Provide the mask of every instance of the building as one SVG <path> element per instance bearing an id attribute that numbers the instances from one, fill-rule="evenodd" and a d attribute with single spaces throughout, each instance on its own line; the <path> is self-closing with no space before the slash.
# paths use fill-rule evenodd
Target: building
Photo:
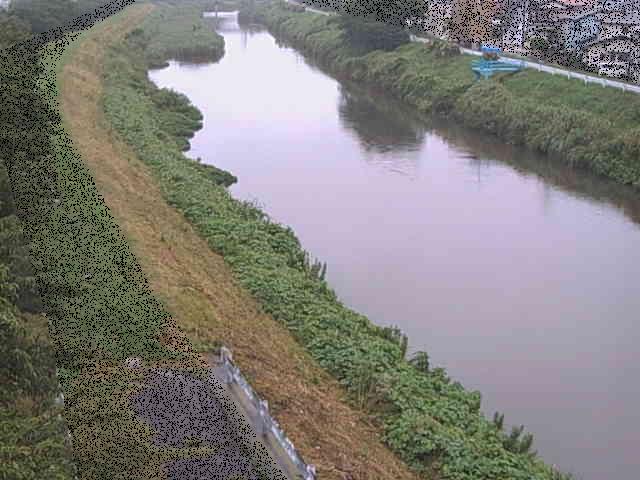
<path id="1" fill-rule="evenodd" d="M 600 74 L 615 77 L 624 78 L 640 84 L 640 5 L 636 2 L 631 2 L 624 0 L 606 0 L 600 2 L 600 10 L 596 15 L 600 23 L 600 28 L 597 38 L 586 44 L 584 48 L 583 61 L 589 66 Z"/>
<path id="2" fill-rule="evenodd" d="M 503 30 L 503 40 L 506 49 L 520 50 L 528 47 L 529 40 L 534 37 L 541 37 L 547 40 L 557 37 L 554 33 L 559 28 L 558 23 L 561 16 L 577 8 L 581 8 L 591 4 L 575 0 L 502 0 L 501 10 L 504 18 L 502 22 Z"/>
<path id="3" fill-rule="evenodd" d="M 532 0 L 529 5 L 527 24 L 524 36 L 524 48 L 530 48 L 529 41 L 534 38 L 541 38 L 547 41 L 551 42 L 557 34 L 558 26 L 557 27 L 558 17 L 566 11 L 569 7 L 565 4 L 559 1 L 537 0 Z"/>
<path id="4" fill-rule="evenodd" d="M 558 41 L 562 49 L 572 53 L 580 53 L 586 44 L 594 41 L 598 38 L 601 28 L 601 17 L 596 5 L 592 6 L 580 6 L 569 9 L 563 13 L 557 15 L 555 24 L 558 32 Z"/>
<path id="5" fill-rule="evenodd" d="M 501 42 L 502 46 L 505 51 L 517 51 L 524 47 L 528 25 L 531 0 L 507 0 L 502 3 L 501 8 L 502 13 L 501 24 L 502 29 L 501 36 Z"/>
<path id="6" fill-rule="evenodd" d="M 638 8 L 638 4 L 637 0 L 598 0 L 597 4 L 598 4 L 601 10 L 609 12 L 618 11 L 632 11 Z"/>
<path id="7" fill-rule="evenodd" d="M 425 20 L 423 24 L 425 31 L 439 38 L 447 39 L 449 36 L 449 30 L 453 12 L 454 0 L 431 0 L 428 4 L 428 9 Z"/>
<path id="8" fill-rule="evenodd" d="M 594 30 L 596 26 L 593 18 L 583 18 L 597 10 L 595 0 L 531 0 L 529 8 L 527 27 L 524 42 L 528 49 L 530 40 L 537 37 L 544 39 L 558 48 L 563 48 L 564 43 L 573 44 L 579 44 L 592 40 Z"/>

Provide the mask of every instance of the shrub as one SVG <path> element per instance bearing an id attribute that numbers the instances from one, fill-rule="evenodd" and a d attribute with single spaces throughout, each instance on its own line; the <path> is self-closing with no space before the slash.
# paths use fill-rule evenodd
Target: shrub
<path id="1" fill-rule="evenodd" d="M 340 17 L 340 25 L 345 33 L 345 38 L 350 44 L 363 53 L 375 50 L 391 51 L 404 44 L 409 43 L 409 35 L 403 29 L 374 20 L 362 18 L 350 15 L 342 14 Z"/>
<path id="2" fill-rule="evenodd" d="M 535 37 L 530 40 L 530 47 L 534 50 L 545 52 L 550 48 L 550 42 L 546 39 L 542 37 Z"/>

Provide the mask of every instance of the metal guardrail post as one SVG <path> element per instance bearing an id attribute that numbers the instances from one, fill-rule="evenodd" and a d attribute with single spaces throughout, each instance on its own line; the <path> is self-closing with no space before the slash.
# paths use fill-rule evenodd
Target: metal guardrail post
<path id="1" fill-rule="evenodd" d="M 315 466 L 310 464 L 311 465 L 307 465 L 307 466 L 304 479 L 307 480 L 315 480 L 316 476 L 316 470 Z"/>
<path id="2" fill-rule="evenodd" d="M 241 374 L 239 368 L 232 364 L 232 356 L 230 350 L 225 347 L 220 347 L 220 358 L 223 365 L 223 370 L 227 383 L 235 382 L 240 386 L 242 391 L 258 411 L 257 433 L 264 438 L 270 430 L 275 438 L 290 459 L 296 466 L 299 471 L 300 476 L 305 480 L 316 480 L 316 469 L 314 465 L 305 463 L 296 450 L 293 444 L 286 436 L 275 419 L 273 419 L 269 413 L 267 400 L 261 400 L 251 387 L 244 379 Z"/>
<path id="3" fill-rule="evenodd" d="M 264 437 L 267 433 L 269 425 L 269 421 L 268 404 L 266 400 L 259 401 L 259 406 L 258 411 L 260 419 L 260 435 Z"/>
<path id="4" fill-rule="evenodd" d="M 230 351 L 225 347 L 221 347 L 220 352 L 220 356 L 222 361 L 224 374 L 224 380 L 227 385 L 231 384 L 235 381 L 235 377 L 232 365 L 231 363 L 232 359 L 232 355 Z"/>

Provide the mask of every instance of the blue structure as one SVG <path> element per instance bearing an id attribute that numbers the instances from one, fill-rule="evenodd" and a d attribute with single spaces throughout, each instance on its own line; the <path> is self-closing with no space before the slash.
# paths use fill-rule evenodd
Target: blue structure
<path id="1" fill-rule="evenodd" d="M 511 62 L 497 60 L 492 60 L 485 58 L 485 55 L 489 55 L 493 54 L 497 57 L 501 50 L 499 47 L 486 46 L 484 45 L 480 48 L 483 53 L 483 58 L 472 61 L 471 68 L 475 74 L 477 79 L 483 78 L 486 79 L 495 73 L 506 72 L 513 72 L 521 70 L 524 66 L 524 61 L 518 62 L 515 61 Z"/>

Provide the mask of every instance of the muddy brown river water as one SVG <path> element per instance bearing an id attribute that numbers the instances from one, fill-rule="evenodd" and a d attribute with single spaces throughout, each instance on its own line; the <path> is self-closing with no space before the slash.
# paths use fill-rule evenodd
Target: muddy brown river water
<path id="1" fill-rule="evenodd" d="M 328 265 L 327 279 L 345 303 L 380 325 L 396 325 L 409 335 L 410 350 L 428 350 L 431 360 L 468 388 L 482 391 L 484 411 L 491 416 L 496 409 L 505 413 L 505 424 L 522 424 L 535 435 L 535 447 L 546 461 L 587 480 L 636 480 L 640 465 L 640 351 L 638 347 L 640 299 L 640 193 L 560 166 L 558 162 L 441 120 L 421 118 L 411 109 L 377 92 L 336 80 L 293 49 L 279 44 L 262 28 L 241 29 L 232 14 L 217 27 L 227 43 L 225 57 L 216 64 L 171 63 L 169 67 L 149 73 L 156 84 L 185 93 L 204 114 L 204 128 L 195 135 L 189 155 L 233 172 L 240 181 L 230 189 L 236 198 L 255 200 L 276 220 L 292 226 L 306 249 Z"/>

